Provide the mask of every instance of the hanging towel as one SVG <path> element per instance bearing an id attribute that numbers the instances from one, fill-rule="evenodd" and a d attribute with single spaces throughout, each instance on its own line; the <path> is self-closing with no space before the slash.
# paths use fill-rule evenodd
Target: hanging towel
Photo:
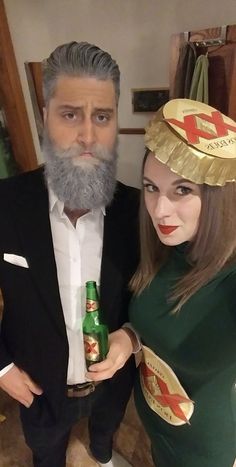
<path id="1" fill-rule="evenodd" d="M 205 55 L 201 55 L 197 58 L 192 80 L 189 96 L 190 99 L 199 101 L 208 104 L 209 97 L 208 82 L 208 72 L 209 64 L 208 57 Z"/>

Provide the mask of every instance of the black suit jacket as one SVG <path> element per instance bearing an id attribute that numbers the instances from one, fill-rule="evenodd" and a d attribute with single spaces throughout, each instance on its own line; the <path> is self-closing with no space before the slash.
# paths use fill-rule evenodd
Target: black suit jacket
<path id="1" fill-rule="evenodd" d="M 42 169 L 20 175 L 0 182 L 0 210 L 1 216 L 0 239 L 0 285 L 3 294 L 4 308 L 0 341 L 0 369 L 12 362 L 27 372 L 49 395 L 53 394 L 55 403 L 59 403 L 66 384 L 68 357 L 68 344 L 62 307 L 59 292 L 49 217 L 48 195 Z M 106 210 L 101 273 L 101 305 L 104 315 L 104 319 L 111 331 L 118 329 L 127 319 L 127 309 L 130 296 L 127 285 L 137 265 L 137 239 L 138 233 L 137 220 L 139 195 L 138 190 L 126 186 L 118 182 L 113 202 Z M 26 257 L 29 268 L 25 268 L 11 264 L 3 260 L 4 252 Z M 123 371 L 134 371 L 133 362 L 129 362 Z M 58 397 L 54 395 L 57 387 Z"/>

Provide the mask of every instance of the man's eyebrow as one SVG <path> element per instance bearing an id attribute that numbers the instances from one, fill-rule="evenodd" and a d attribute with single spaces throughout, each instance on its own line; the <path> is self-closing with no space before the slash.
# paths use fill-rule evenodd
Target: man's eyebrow
<path id="1" fill-rule="evenodd" d="M 60 111 L 71 111 L 75 112 L 81 109 L 83 107 L 79 106 L 75 106 L 70 104 L 62 104 L 57 107 L 57 109 Z"/>
<path id="2" fill-rule="evenodd" d="M 77 111 L 83 109 L 83 106 L 75 106 L 71 104 L 62 104 L 58 106 L 59 111 L 60 110 L 66 110 Z M 109 107 L 95 107 L 92 113 L 97 112 L 103 112 L 107 113 L 112 114 L 114 113 L 114 109 Z"/>
<path id="3" fill-rule="evenodd" d="M 114 109 L 113 108 L 99 107 L 95 107 L 93 111 L 94 112 L 103 112 L 107 113 L 112 114 L 114 113 Z"/>

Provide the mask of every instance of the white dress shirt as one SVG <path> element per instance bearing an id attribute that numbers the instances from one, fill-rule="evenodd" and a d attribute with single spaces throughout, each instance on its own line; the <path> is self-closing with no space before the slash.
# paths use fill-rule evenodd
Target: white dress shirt
<path id="1" fill-rule="evenodd" d="M 49 189 L 49 195 L 50 219 L 59 288 L 69 345 L 69 359 L 67 377 L 67 384 L 81 383 L 85 381 L 85 374 L 86 370 L 82 329 L 82 323 L 85 313 L 86 295 L 85 282 L 91 280 L 95 281 L 99 287 L 100 282 L 101 261 L 102 255 L 103 237 L 104 219 L 105 209 L 92 210 L 78 219 L 75 228 L 64 212 L 64 203 L 58 200 L 53 191 Z"/>

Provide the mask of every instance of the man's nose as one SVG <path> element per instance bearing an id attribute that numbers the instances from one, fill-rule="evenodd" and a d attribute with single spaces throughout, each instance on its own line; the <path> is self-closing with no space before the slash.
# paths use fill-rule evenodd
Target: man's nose
<path id="1" fill-rule="evenodd" d="M 77 134 L 77 141 L 81 144 L 87 148 L 90 148 L 95 142 L 96 144 L 96 135 L 94 125 L 91 119 L 91 118 L 88 117 L 83 120 L 84 121 L 79 124 L 79 126 Z"/>
<path id="2" fill-rule="evenodd" d="M 167 196 L 161 195 L 158 198 L 155 209 L 155 216 L 158 220 L 159 219 L 170 216 L 173 212 L 173 205 L 171 201 L 169 200 Z"/>

